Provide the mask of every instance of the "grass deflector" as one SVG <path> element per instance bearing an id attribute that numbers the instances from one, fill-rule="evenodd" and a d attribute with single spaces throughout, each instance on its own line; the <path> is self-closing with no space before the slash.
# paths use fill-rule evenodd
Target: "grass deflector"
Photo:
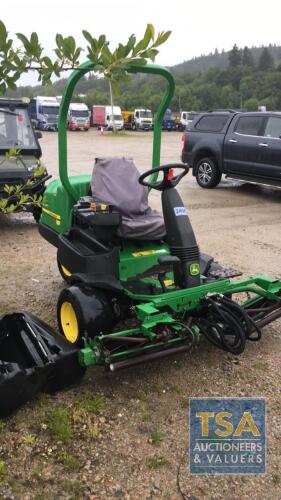
<path id="1" fill-rule="evenodd" d="M 261 328 L 281 316 L 281 281 L 265 276 L 233 280 L 240 275 L 233 269 L 223 269 L 211 256 L 200 253 L 187 211 L 175 187 L 188 172 L 188 166 L 181 164 L 160 165 L 161 127 L 164 114 L 174 93 L 174 79 L 168 70 L 157 65 L 131 66 L 127 68 L 129 73 L 148 73 L 162 76 L 168 84 L 154 121 L 152 168 L 139 177 L 137 185 L 145 186 L 142 193 L 147 193 L 146 188 L 161 191 L 164 222 L 162 236 L 149 235 L 150 227 L 147 215 L 147 231 L 140 238 L 134 234 L 122 235 L 122 228 L 127 216 L 117 204 L 91 189 L 91 175 L 68 176 L 67 165 L 67 138 L 66 129 L 67 113 L 75 86 L 79 79 L 94 68 L 93 63 L 87 62 L 72 73 L 66 85 L 60 108 L 59 127 L 59 167 L 60 179 L 49 183 L 44 195 L 43 210 L 39 226 L 41 235 L 58 248 L 58 267 L 68 286 L 62 292 L 58 301 L 58 321 L 60 330 L 69 342 L 79 347 L 79 359 L 82 366 L 95 364 L 106 365 L 111 371 L 190 349 L 203 335 L 217 347 L 235 354 L 243 352 L 247 340 L 258 340 L 261 335 Z M 112 169 L 112 182 L 123 176 L 120 170 Z M 121 181 L 130 189 L 128 176 Z M 129 218 L 134 222 L 134 214 L 129 214 Z M 95 167 L 93 173 L 94 182 L 96 173 Z"/>

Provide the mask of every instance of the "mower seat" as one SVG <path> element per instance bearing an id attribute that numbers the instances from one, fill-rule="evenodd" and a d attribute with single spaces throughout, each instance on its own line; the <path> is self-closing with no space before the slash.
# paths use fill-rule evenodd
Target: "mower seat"
<path id="1" fill-rule="evenodd" d="M 91 185 L 92 196 L 100 202 L 115 206 L 122 216 L 122 221 L 117 230 L 117 235 L 123 238 L 138 240 L 160 240 L 165 236 L 166 232 L 163 216 L 155 210 L 152 210 L 148 203 L 148 189 L 139 184 L 138 180 L 140 175 L 136 167 L 131 159 L 116 157 L 108 157 L 106 158 L 96 158 L 93 170 Z"/>

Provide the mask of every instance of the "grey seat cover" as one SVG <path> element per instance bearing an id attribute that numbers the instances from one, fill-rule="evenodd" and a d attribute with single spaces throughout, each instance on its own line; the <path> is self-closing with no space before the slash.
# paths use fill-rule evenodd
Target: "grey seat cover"
<path id="1" fill-rule="evenodd" d="M 156 210 L 152 210 L 148 204 L 148 189 L 138 183 L 138 179 L 140 175 L 133 161 L 130 159 L 118 157 L 107 157 L 105 158 L 96 158 L 93 170 L 91 185 L 92 195 L 98 200 L 115 206 L 119 211 L 122 217 L 122 223 L 118 230 L 118 235 L 122 237 L 130 239 L 149 240 L 158 240 L 164 237 L 166 233 L 163 218 Z"/>

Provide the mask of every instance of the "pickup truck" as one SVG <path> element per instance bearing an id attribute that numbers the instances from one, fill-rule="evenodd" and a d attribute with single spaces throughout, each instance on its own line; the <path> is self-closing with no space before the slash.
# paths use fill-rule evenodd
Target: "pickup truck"
<path id="1" fill-rule="evenodd" d="M 240 112 L 230 111 L 228 112 L 213 112 L 200 114 L 187 128 L 182 138 L 183 140 L 182 161 L 190 166 L 199 186 L 206 188 L 213 188 L 218 185 L 223 173 L 227 177 L 260 184 L 281 187 L 281 113 L 269 112 Z"/>

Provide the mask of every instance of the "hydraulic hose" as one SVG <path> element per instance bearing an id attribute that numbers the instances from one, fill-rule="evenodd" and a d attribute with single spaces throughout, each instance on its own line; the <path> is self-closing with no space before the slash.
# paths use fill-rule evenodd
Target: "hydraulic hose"
<path id="1" fill-rule="evenodd" d="M 202 310 L 200 313 L 200 318 L 197 324 L 210 343 L 221 349 L 236 355 L 241 354 L 245 348 L 246 340 L 256 341 L 261 339 L 261 332 L 253 320 L 242 307 L 231 299 L 227 297 L 219 295 L 212 295 L 203 299 L 202 302 L 204 315 L 201 318 Z M 256 334 L 252 335 L 254 331 Z"/>

